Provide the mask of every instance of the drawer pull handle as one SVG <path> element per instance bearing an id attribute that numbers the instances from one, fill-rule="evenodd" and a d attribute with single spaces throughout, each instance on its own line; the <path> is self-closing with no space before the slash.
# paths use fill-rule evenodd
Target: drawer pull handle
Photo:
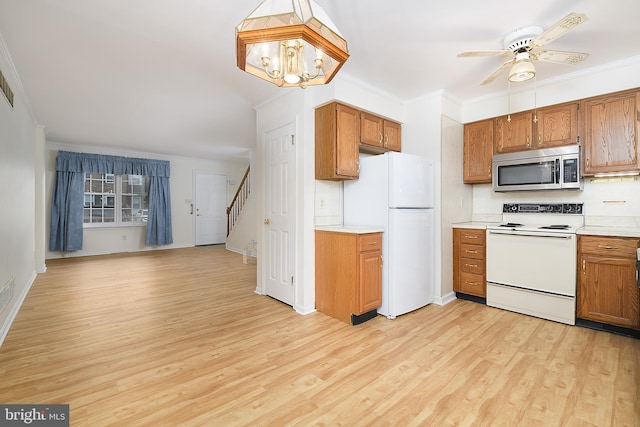
<path id="1" fill-rule="evenodd" d="M 368 245 L 376 245 L 377 243 L 377 241 L 372 241 L 374 242 L 367 242 Z"/>
<path id="2" fill-rule="evenodd" d="M 471 235 L 466 235 L 468 236 L 464 236 L 468 239 L 477 239 L 478 237 L 479 236 Z"/>
<path id="3" fill-rule="evenodd" d="M 599 248 L 606 249 L 618 249 L 618 247 L 607 245 L 598 245 Z"/>
<path id="4" fill-rule="evenodd" d="M 467 285 L 476 286 L 478 285 L 478 282 L 467 282 L 466 281 Z"/>
<path id="5" fill-rule="evenodd" d="M 477 250 L 466 250 L 466 253 L 475 254 L 479 253 L 478 252 Z"/>
<path id="6" fill-rule="evenodd" d="M 470 267 L 476 268 L 479 266 L 476 264 L 465 264 L 465 266 Z"/>

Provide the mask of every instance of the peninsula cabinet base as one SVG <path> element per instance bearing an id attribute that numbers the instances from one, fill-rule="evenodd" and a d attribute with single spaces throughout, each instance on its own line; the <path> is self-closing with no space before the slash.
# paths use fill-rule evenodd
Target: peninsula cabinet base
<path id="1" fill-rule="evenodd" d="M 374 309 L 359 315 L 353 314 L 351 314 L 351 324 L 355 326 L 363 323 L 376 317 L 377 315 L 377 309 Z"/>

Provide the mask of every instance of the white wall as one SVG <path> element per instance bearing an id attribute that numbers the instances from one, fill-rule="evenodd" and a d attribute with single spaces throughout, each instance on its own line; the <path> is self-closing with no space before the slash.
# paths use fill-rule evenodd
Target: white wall
<path id="1" fill-rule="evenodd" d="M 441 272 L 439 296 L 443 300 L 435 302 L 445 303 L 453 297 L 453 240 L 452 223 L 461 222 L 470 218 L 473 210 L 473 190 L 471 185 L 464 184 L 460 178 L 463 174 L 463 153 L 464 129 L 461 123 L 444 115 L 442 115 L 442 138 L 441 157 L 442 161 L 441 180 L 441 214 L 440 231 L 441 239 L 440 246 Z"/>
<path id="2" fill-rule="evenodd" d="M 226 175 L 235 184 L 228 187 L 227 203 L 232 198 L 246 170 L 248 164 L 189 158 L 119 150 L 103 147 L 86 146 L 66 144 L 47 140 L 46 149 L 46 237 L 47 247 L 46 258 L 70 257 L 161 249 L 191 247 L 195 245 L 194 232 L 194 217 L 191 212 L 191 204 L 193 200 L 193 172 L 206 172 Z M 166 160 L 170 161 L 170 185 L 172 209 L 173 245 L 147 246 L 144 243 L 147 228 L 137 226 L 98 228 L 85 228 L 83 235 L 83 250 L 63 253 L 48 251 L 48 240 L 50 225 L 50 211 L 51 199 L 55 177 L 55 159 L 59 150 Z"/>
<path id="3" fill-rule="evenodd" d="M 41 249 L 35 247 L 36 211 L 36 147 L 41 131 L 32 115 L 2 38 L 0 36 L 0 68 L 14 94 L 14 107 L 12 108 L 4 96 L 0 92 L 0 194 L 3 206 L 0 212 L 0 289 L 13 278 L 15 283 L 14 295 L 5 307 L 0 313 L 0 343 L 3 341 L 18 310 L 36 275 L 36 267 L 35 263 L 36 253 L 41 254 Z"/>

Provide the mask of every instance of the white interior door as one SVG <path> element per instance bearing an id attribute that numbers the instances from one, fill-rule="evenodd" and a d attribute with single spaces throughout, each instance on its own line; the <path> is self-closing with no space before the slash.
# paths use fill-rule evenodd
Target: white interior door
<path id="1" fill-rule="evenodd" d="M 295 158 L 294 125 L 291 124 L 266 134 L 264 147 L 265 157 L 265 200 L 263 237 L 265 252 L 263 268 L 265 289 L 266 294 L 287 304 L 293 306 L 294 300 L 294 279 L 293 275 L 294 257 L 294 216 L 295 202 L 294 198 L 295 190 Z"/>
<path id="2" fill-rule="evenodd" d="M 227 219 L 226 215 L 227 191 L 227 175 L 204 173 L 196 173 L 194 178 L 195 184 L 195 200 L 194 204 L 195 224 L 195 245 L 207 245 L 224 243 L 226 239 L 226 227 Z"/>

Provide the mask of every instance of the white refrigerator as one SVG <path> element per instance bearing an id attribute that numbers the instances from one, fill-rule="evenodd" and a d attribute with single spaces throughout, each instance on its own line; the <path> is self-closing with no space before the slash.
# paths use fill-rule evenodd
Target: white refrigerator
<path id="1" fill-rule="evenodd" d="M 434 284 L 434 261 L 433 163 L 424 157 L 394 152 L 389 152 L 384 154 L 365 157 L 361 155 L 359 180 L 344 181 L 344 216 L 343 221 L 345 226 L 370 226 L 383 228 L 382 251 L 383 260 L 382 275 L 382 303 L 377 312 L 391 319 L 422 307 L 433 302 L 435 293 Z"/>

